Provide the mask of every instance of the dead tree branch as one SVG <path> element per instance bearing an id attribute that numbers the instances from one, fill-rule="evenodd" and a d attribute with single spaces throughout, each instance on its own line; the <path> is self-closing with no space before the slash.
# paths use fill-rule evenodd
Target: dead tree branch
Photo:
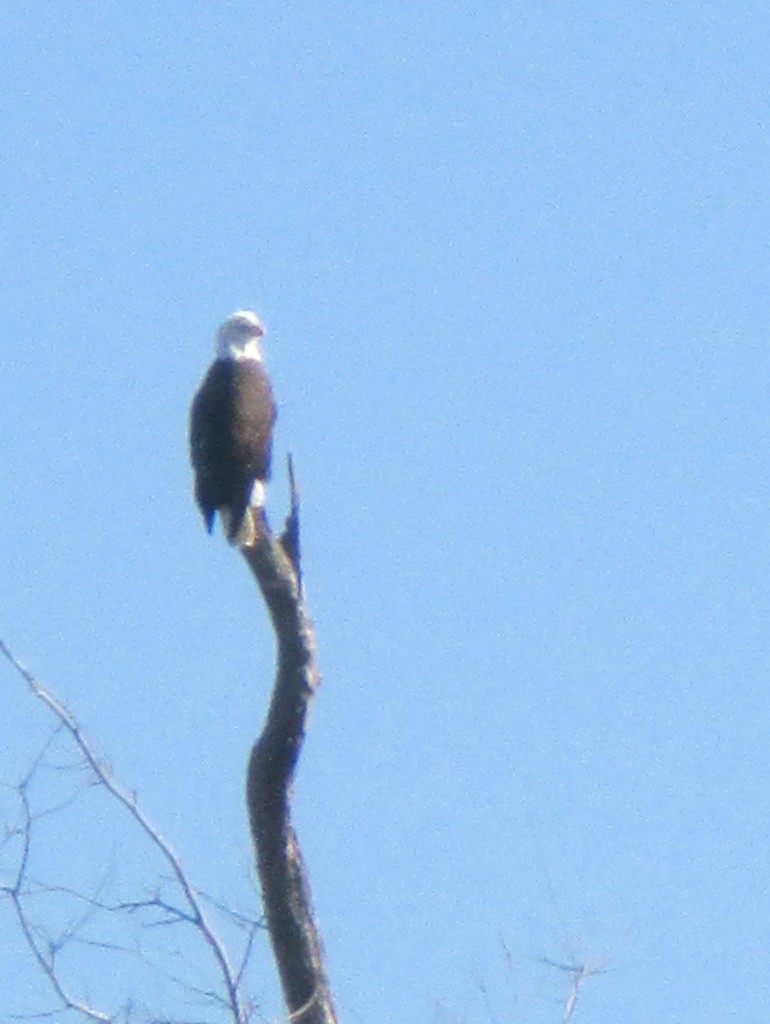
<path id="1" fill-rule="evenodd" d="M 259 521 L 255 545 L 241 550 L 259 585 L 268 608 L 277 640 L 277 673 L 266 724 L 251 753 L 247 777 L 247 801 L 267 922 L 290 1019 L 301 1024 L 336 1024 L 336 1015 L 326 974 L 322 944 L 314 916 L 308 880 L 297 838 L 291 822 L 291 801 L 293 781 L 306 730 L 308 712 L 320 681 L 316 658 L 316 639 L 303 596 L 299 555 L 299 499 L 290 460 L 291 509 L 282 538 L 275 539 L 263 515 Z"/>
<path id="2" fill-rule="evenodd" d="M 26 784 L 22 783 L 19 790 L 24 814 L 24 820 L 22 830 L 22 851 L 15 880 L 12 885 L 1 887 L 4 894 L 10 898 L 18 924 L 28 948 L 48 982 L 64 1008 L 78 1013 L 88 1020 L 109 1024 L 111 1019 L 108 1014 L 95 1009 L 70 994 L 65 987 L 57 971 L 55 962 L 56 952 L 54 945 L 41 943 L 36 936 L 23 904 L 23 897 L 30 854 L 32 815 L 27 796 Z"/>
<path id="3" fill-rule="evenodd" d="M 604 962 L 596 965 L 565 963 L 559 962 L 543 957 L 542 962 L 548 966 L 572 976 L 571 987 L 565 1003 L 562 1024 L 571 1024 L 581 988 L 585 981 L 594 976 L 605 973 Z"/>
<path id="4" fill-rule="evenodd" d="M 210 995 L 226 1009 L 233 1024 L 248 1024 L 252 1011 L 243 999 L 238 986 L 244 969 L 242 961 L 237 968 L 231 965 L 228 954 L 211 921 L 200 893 L 193 885 L 184 870 L 179 858 L 163 835 L 149 820 L 137 802 L 136 796 L 114 777 L 85 736 L 79 723 L 69 709 L 18 660 L 0 638 L 0 650 L 27 684 L 30 690 L 52 712 L 60 727 L 70 736 L 97 783 L 120 805 L 125 809 L 149 842 L 159 851 L 180 891 L 180 907 L 171 906 L 157 897 L 149 900 L 128 902 L 108 908 L 92 897 L 82 897 L 92 908 L 131 913 L 141 908 L 153 908 L 164 911 L 168 916 L 166 923 L 185 923 L 192 926 L 209 949 L 218 972 L 224 994 Z M 25 793 L 32 771 L 19 788 L 24 814 L 24 825 L 21 831 L 23 846 L 17 877 L 13 885 L 0 887 L 0 892 L 11 899 L 25 941 L 56 995 L 65 1007 L 78 1012 L 89 1020 L 108 1021 L 112 1019 L 109 1015 L 94 1010 L 68 994 L 56 969 L 53 952 L 47 952 L 36 939 L 22 900 L 27 872 L 33 819 Z M 252 945 L 252 936 L 248 940 L 247 951 Z"/>

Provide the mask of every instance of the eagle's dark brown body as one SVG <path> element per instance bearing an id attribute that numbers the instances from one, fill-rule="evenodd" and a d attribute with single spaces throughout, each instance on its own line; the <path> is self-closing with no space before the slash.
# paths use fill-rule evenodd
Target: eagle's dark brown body
<path id="1" fill-rule="evenodd" d="M 256 482 L 266 482 L 270 476 L 273 426 L 276 418 L 276 409 L 269 378 L 261 361 L 249 358 L 218 358 L 213 362 L 192 402 L 190 422 L 191 459 L 195 472 L 195 496 L 208 530 L 212 531 L 215 514 L 220 511 L 231 543 L 236 540 Z"/>

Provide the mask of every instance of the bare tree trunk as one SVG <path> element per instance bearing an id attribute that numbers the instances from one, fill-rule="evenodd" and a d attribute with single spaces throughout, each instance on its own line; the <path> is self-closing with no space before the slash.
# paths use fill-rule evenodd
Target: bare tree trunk
<path id="1" fill-rule="evenodd" d="M 290 1019 L 301 1024 L 335 1024 L 337 1020 L 326 974 L 321 939 L 314 917 L 308 879 L 290 815 L 293 778 L 304 739 L 308 711 L 320 681 L 317 665 L 315 633 L 306 609 L 302 588 L 299 552 L 298 499 L 290 464 L 292 507 L 283 536 L 277 541 L 263 517 L 259 521 L 255 545 L 241 550 L 258 582 L 269 611 L 277 639 L 277 676 L 264 730 L 252 749 L 247 776 L 247 801 L 267 921 Z"/>

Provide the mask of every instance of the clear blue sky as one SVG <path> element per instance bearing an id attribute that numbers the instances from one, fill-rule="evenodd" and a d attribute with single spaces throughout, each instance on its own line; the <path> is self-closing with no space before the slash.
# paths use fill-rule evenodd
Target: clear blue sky
<path id="1" fill-rule="evenodd" d="M 246 568 L 220 537 L 207 538 L 193 504 L 185 438 L 188 402 L 211 357 L 214 328 L 234 308 L 256 307 L 270 330 L 266 350 L 281 409 L 270 509 L 277 523 L 286 507 L 283 453 L 293 451 L 302 483 L 307 583 L 324 676 L 298 781 L 296 814 L 342 1019 L 347 1024 L 547 1024 L 560 1021 L 569 981 L 542 958 L 607 966 L 584 986 L 574 1024 L 765 1021 L 770 995 L 766 958 L 770 925 L 770 466 L 769 462 L 770 10 L 765 2 L 339 3 L 5 4 L 0 32 L 0 329 L 3 373 L 0 382 L 0 634 L 70 706 L 206 889 L 239 905 L 251 898 L 242 774 L 272 686 L 272 634 Z M 128 864 L 142 878 L 141 853 L 117 826 L 103 842 L 74 819 L 41 837 L 63 874 L 92 859 L 100 877 Z M 46 735 L 47 719 L 4 665 L 0 780 L 14 785 Z M 51 1006 L 24 954 L 7 905 L 0 909 L 0 1005 L 27 1012 Z M 252 990 L 270 1020 L 281 1015 L 268 945 L 257 946 Z M 105 1003 L 124 994 L 110 974 L 90 990 Z"/>

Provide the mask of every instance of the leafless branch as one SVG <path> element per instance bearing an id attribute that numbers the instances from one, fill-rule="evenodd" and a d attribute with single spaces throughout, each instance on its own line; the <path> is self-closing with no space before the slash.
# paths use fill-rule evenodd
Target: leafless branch
<path id="1" fill-rule="evenodd" d="M 277 673 L 269 711 L 263 732 L 253 747 L 247 775 L 247 800 L 268 926 L 290 1019 L 304 1024 L 336 1024 L 336 1015 L 326 973 L 322 944 L 314 916 L 306 870 L 291 819 L 292 784 L 305 735 L 308 711 L 321 680 L 317 667 L 315 635 L 302 592 L 299 535 L 299 496 L 290 460 L 291 509 L 282 538 L 275 539 L 263 515 L 259 522 L 255 545 L 241 550 L 259 584 L 270 615 L 277 640 Z"/>
<path id="2" fill-rule="evenodd" d="M 326 974 L 322 945 L 314 917 L 306 871 L 290 815 L 292 785 L 305 734 L 308 710 L 321 680 L 317 668 L 315 635 L 304 601 L 300 561 L 299 500 L 293 465 L 289 460 L 291 508 L 282 537 L 274 538 L 263 513 L 258 519 L 256 544 L 242 550 L 265 598 L 277 639 L 277 676 L 264 731 L 252 749 L 247 778 L 247 799 L 267 922 L 291 1020 L 304 1024 L 336 1024 L 336 1016 Z M 26 786 L 40 765 L 40 758 L 20 787 L 25 823 L 5 840 L 19 839 L 22 847 L 15 881 L 0 891 L 12 900 L 26 943 L 62 1006 L 92 1021 L 113 1022 L 113 1017 L 76 999 L 66 990 L 56 964 L 57 951 L 76 938 L 102 949 L 125 949 L 112 943 L 77 936 L 97 911 L 139 915 L 143 928 L 191 925 L 205 942 L 214 958 L 222 987 L 220 991 L 186 985 L 187 990 L 226 1010 L 234 1024 L 247 1024 L 253 1009 L 240 996 L 240 986 L 259 923 L 235 916 L 236 924 L 247 929 L 245 951 L 234 968 L 204 906 L 205 896 L 191 884 L 175 852 L 139 806 L 135 794 L 124 787 L 96 753 L 71 711 L 27 669 L 0 639 L 0 650 L 32 692 L 52 713 L 60 729 L 72 739 L 91 777 L 123 808 L 166 862 L 180 895 L 169 900 L 160 889 L 144 898 L 111 902 L 98 895 L 85 896 L 61 886 L 49 887 L 36 884 L 35 892 L 66 894 L 84 902 L 85 910 L 55 943 L 39 941 L 23 903 L 30 896 L 29 861 L 33 818 Z M 133 1017 L 133 1005 L 127 1003 L 122 1020 Z M 157 1017 L 158 1024 L 172 1021 L 172 1017 Z"/>
<path id="3" fill-rule="evenodd" d="M 22 898 L 30 854 L 32 817 L 27 794 L 27 786 L 23 783 L 19 789 L 24 815 L 24 823 L 22 829 L 22 851 L 15 880 L 13 885 L 2 887 L 2 891 L 10 898 L 20 930 L 29 949 L 49 984 L 65 1008 L 80 1013 L 85 1019 L 109 1024 L 111 1018 L 109 1014 L 97 1010 L 78 1000 L 67 991 L 60 979 L 55 967 L 56 947 L 50 944 L 46 950 L 36 937 L 29 919 L 25 911 Z"/>
<path id="4" fill-rule="evenodd" d="M 565 1003 L 562 1024 L 570 1024 L 577 1004 L 580 988 L 588 978 L 606 972 L 604 963 L 591 965 L 587 964 L 575 964 L 559 962 L 543 957 L 542 962 L 548 966 L 572 975 L 571 988 Z"/>
<path id="5" fill-rule="evenodd" d="M 210 949 L 223 986 L 224 997 L 206 991 L 206 996 L 226 1006 L 234 1024 L 247 1024 L 251 1014 L 240 995 L 239 984 L 243 971 L 243 961 L 235 970 L 231 965 L 224 945 L 217 934 L 205 909 L 200 893 L 193 887 L 173 849 L 140 808 L 135 796 L 118 781 L 99 758 L 70 710 L 16 658 L 4 641 L 0 640 L 0 651 L 26 682 L 30 690 L 53 714 L 59 725 L 72 739 L 94 778 L 130 816 L 153 846 L 160 852 L 182 894 L 183 906 L 179 907 L 160 899 L 159 894 L 151 899 L 109 906 L 92 897 L 81 897 L 90 907 L 131 912 L 152 909 L 168 914 L 167 924 L 182 922 L 192 925 Z M 25 821 L 21 830 L 22 848 L 15 884 L 0 889 L 12 901 L 21 930 L 34 957 L 57 996 L 66 1008 L 80 1012 L 87 1020 L 110 1021 L 111 1017 L 76 1000 L 66 991 L 55 968 L 56 945 L 44 950 L 34 934 L 22 900 L 30 853 L 32 816 L 27 795 L 29 781 L 40 761 L 40 757 L 19 788 Z M 73 936 L 71 928 L 57 946 Z"/>

